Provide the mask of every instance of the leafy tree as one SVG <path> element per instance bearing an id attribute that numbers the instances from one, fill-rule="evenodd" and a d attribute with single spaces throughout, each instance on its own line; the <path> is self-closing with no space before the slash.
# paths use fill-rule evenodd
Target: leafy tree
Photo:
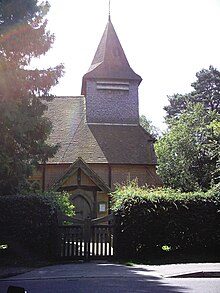
<path id="1" fill-rule="evenodd" d="M 179 94 L 175 94 L 172 96 L 167 96 L 170 104 L 164 108 L 167 113 L 166 119 L 177 117 L 177 118 L 186 110 L 188 103 L 194 103 L 192 104 L 201 103 L 204 105 L 206 109 L 212 111 L 216 110 L 217 113 L 220 114 L 220 72 L 212 66 L 210 66 L 209 69 L 204 69 L 197 73 L 196 74 L 197 80 L 191 84 L 194 90 L 190 93 L 183 95 Z"/>
<path id="2" fill-rule="evenodd" d="M 32 59 L 46 53 L 50 48 L 54 40 L 54 35 L 46 30 L 47 21 L 45 17 L 49 9 L 49 5 L 47 1 L 39 4 L 37 0 L 0 0 L 0 109 L 0 176 L 0 194 L 9 194 L 19 190 L 24 181 L 31 173 L 32 166 L 36 165 L 38 162 L 45 161 L 55 153 L 57 146 L 51 146 L 46 141 L 51 130 L 51 122 L 43 116 L 44 112 L 47 108 L 45 101 L 49 101 L 52 97 L 50 94 L 51 87 L 57 84 L 59 79 L 63 73 L 63 65 L 59 65 L 54 68 L 50 68 L 45 70 L 30 69 L 30 64 Z"/>
<path id="3" fill-rule="evenodd" d="M 197 81 L 193 83 L 195 90 L 191 93 L 184 95 L 174 95 L 170 100 L 170 105 L 164 108 L 167 112 L 166 121 L 168 125 L 168 130 L 160 140 L 155 145 L 158 161 L 158 172 L 162 179 L 165 185 L 174 188 L 184 191 L 190 191 L 198 189 L 206 190 L 219 181 L 219 140 L 220 136 L 218 130 L 220 119 L 219 101 L 220 87 L 220 73 L 211 66 L 208 70 L 203 70 L 197 73 Z"/>
<path id="4" fill-rule="evenodd" d="M 220 185 L 220 123 L 220 119 L 218 120 L 216 119 L 211 122 L 211 124 L 207 127 L 211 129 L 212 129 L 214 134 L 215 134 L 217 138 L 216 142 L 212 142 L 214 151 L 213 154 L 217 159 L 216 164 L 216 169 L 214 173 L 215 175 L 216 182 L 219 182 Z M 220 186 L 219 184 L 219 188 Z M 219 119 L 219 116 L 218 117 Z"/>
<path id="5" fill-rule="evenodd" d="M 151 120 L 147 119 L 145 115 L 141 115 L 140 118 L 140 124 L 149 134 L 153 136 L 154 139 L 157 139 L 160 135 L 160 130 L 156 127 L 153 125 Z"/>

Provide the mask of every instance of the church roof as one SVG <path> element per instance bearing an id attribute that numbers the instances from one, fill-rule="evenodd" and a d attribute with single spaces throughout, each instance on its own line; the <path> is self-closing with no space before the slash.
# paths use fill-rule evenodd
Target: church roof
<path id="1" fill-rule="evenodd" d="M 82 94 L 85 95 L 85 79 L 110 79 L 133 80 L 137 80 L 140 84 L 142 78 L 133 71 L 129 64 L 123 49 L 114 28 L 110 18 L 107 24 L 98 47 L 91 65 L 88 71 L 83 78 L 82 90 Z"/>
<path id="2" fill-rule="evenodd" d="M 60 148 L 55 157 L 49 160 L 48 163 L 74 163 L 79 156 L 87 163 L 99 163 L 122 164 L 156 164 L 156 160 L 153 147 L 152 137 L 139 125 L 87 124 L 85 120 L 85 98 L 82 96 L 78 97 L 58 97 L 49 103 L 47 114 L 53 124 L 53 130 L 49 142 L 53 144 L 60 143 Z"/>
<path id="3" fill-rule="evenodd" d="M 65 151 L 68 147 L 71 139 L 74 135 L 81 120 L 82 120 L 85 113 L 85 101 L 84 97 L 80 96 L 69 97 L 65 96 L 57 97 L 52 100 L 52 101 L 48 103 L 48 109 L 45 115 L 51 120 L 53 127 L 51 135 L 50 133 L 49 143 L 54 144 L 60 144 L 60 147 L 54 158 L 51 160 L 54 162 L 60 162 L 64 161 Z"/>

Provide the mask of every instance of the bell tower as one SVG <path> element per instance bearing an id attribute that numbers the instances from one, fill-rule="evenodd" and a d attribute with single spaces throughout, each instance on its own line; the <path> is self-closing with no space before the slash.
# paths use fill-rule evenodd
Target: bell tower
<path id="1" fill-rule="evenodd" d="M 114 28 L 109 13 L 109 19 L 88 72 L 83 76 L 82 87 L 82 95 L 84 95 L 86 99 L 86 115 L 87 123 L 102 124 L 122 124 L 137 125 L 139 122 L 138 88 L 142 80 L 142 78 L 133 71 L 129 64 Z"/>

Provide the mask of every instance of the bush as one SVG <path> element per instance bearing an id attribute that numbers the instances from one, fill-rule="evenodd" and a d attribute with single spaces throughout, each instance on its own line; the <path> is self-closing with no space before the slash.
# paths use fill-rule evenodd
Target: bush
<path id="1" fill-rule="evenodd" d="M 169 189 L 159 189 L 139 188 L 133 181 L 126 186 L 119 186 L 112 195 L 113 210 L 116 215 L 117 221 L 117 234 L 118 252 L 121 257 L 129 258 L 134 257 L 139 258 L 148 257 L 152 254 L 159 254 L 164 251 L 172 251 L 176 250 L 181 251 L 187 250 L 189 251 L 210 250 L 217 249 L 220 245 L 220 203 L 219 188 L 214 188 L 208 192 L 183 193 Z"/>
<path id="2" fill-rule="evenodd" d="M 0 244 L 7 244 L 9 248 L 9 251 L 18 256 L 26 258 L 35 256 L 46 257 L 54 256 L 56 252 L 56 247 L 58 240 L 57 218 L 56 209 L 53 202 L 50 199 L 36 195 L 23 196 L 19 195 L 12 195 L 8 196 L 1 196 L 0 199 Z"/>
<path id="3" fill-rule="evenodd" d="M 70 194 L 64 191 L 60 192 L 52 191 L 47 191 L 49 192 L 38 193 L 38 195 L 42 196 L 47 199 L 48 199 L 53 203 L 53 207 L 60 213 L 71 217 L 71 216 L 75 215 L 74 205 L 71 203 L 70 198 Z"/>

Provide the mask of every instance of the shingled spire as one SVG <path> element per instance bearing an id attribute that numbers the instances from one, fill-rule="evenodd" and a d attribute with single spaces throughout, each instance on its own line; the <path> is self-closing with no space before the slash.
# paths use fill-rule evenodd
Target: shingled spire
<path id="1" fill-rule="evenodd" d="M 86 95 L 85 84 L 85 79 L 95 79 L 99 78 L 106 79 L 113 79 L 132 80 L 136 80 L 140 83 L 142 78 L 134 72 L 130 66 L 127 59 L 123 49 L 111 21 L 110 14 L 109 19 L 102 37 L 94 57 L 91 65 L 87 73 L 83 76 L 82 93 L 84 95 Z"/>
<path id="2" fill-rule="evenodd" d="M 86 118 L 88 123 L 127 124 L 133 124 L 137 125 L 139 122 L 138 97 L 138 87 L 141 81 L 141 77 L 134 72 L 130 66 L 111 21 L 110 14 L 109 18 L 91 65 L 87 73 L 84 75 L 82 85 L 82 95 L 84 95 L 86 99 Z"/>

